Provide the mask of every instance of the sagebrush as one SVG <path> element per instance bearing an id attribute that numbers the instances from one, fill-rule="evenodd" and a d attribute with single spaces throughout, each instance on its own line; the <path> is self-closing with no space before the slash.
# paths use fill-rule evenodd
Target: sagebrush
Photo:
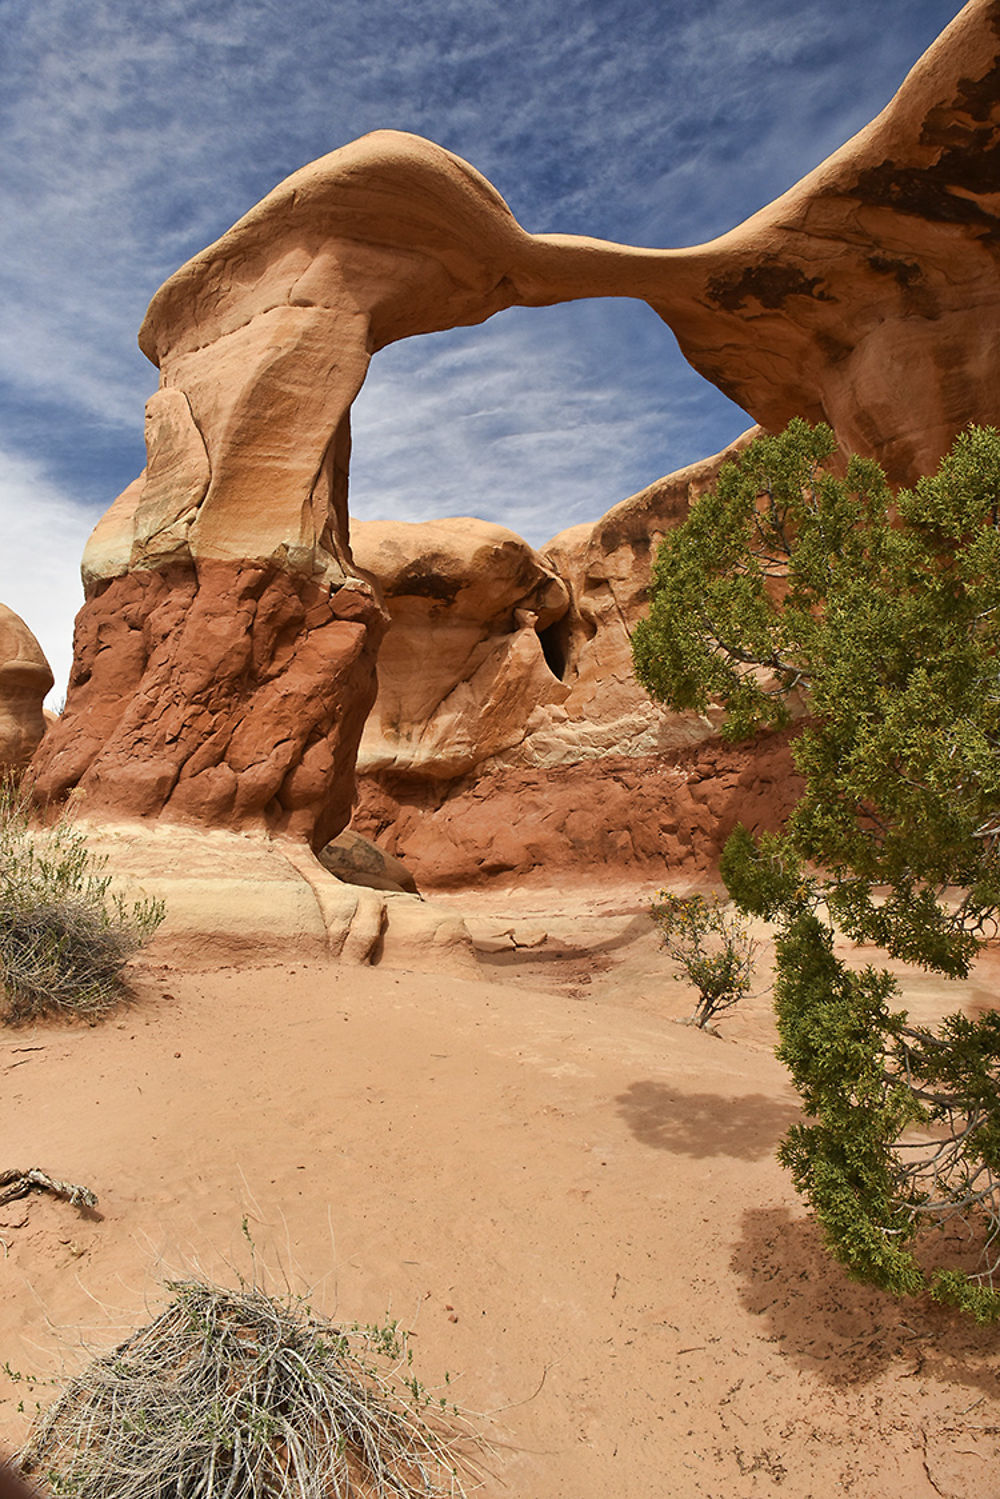
<path id="1" fill-rule="evenodd" d="M 33 827 L 30 783 L 9 778 L 0 783 L 0 982 L 4 1020 L 21 1022 L 49 1012 L 97 1017 L 115 1007 L 126 994 L 125 969 L 130 958 L 149 940 L 164 917 L 163 904 L 152 900 L 129 901 L 110 891 L 111 876 L 104 874 L 103 861 L 89 853 L 85 835 L 65 814 L 49 827 Z"/>
<path id="2" fill-rule="evenodd" d="M 665 950 L 678 965 L 675 978 L 686 978 L 696 988 L 699 998 L 690 1023 L 705 1029 L 713 1018 L 733 1006 L 750 993 L 757 944 L 750 934 L 748 923 L 739 911 L 717 897 L 698 894 L 680 896 L 662 889 L 650 910 Z"/>
<path id="3" fill-rule="evenodd" d="M 38 1420 L 18 1461 L 23 1473 L 46 1482 L 54 1496 L 76 1499 L 460 1499 L 468 1492 L 462 1477 L 475 1478 L 477 1441 L 448 1397 L 432 1397 L 411 1374 L 405 1336 L 394 1323 L 372 1327 L 342 1327 L 316 1315 L 302 1298 L 270 1296 L 253 1284 L 231 1290 L 197 1278 L 167 1284 L 173 1299 L 154 1321 L 114 1349 L 95 1358 Z"/>

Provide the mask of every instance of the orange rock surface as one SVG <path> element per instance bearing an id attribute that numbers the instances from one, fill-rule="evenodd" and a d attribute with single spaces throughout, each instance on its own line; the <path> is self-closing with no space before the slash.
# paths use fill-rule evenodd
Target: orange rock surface
<path id="1" fill-rule="evenodd" d="M 793 805 L 798 787 L 784 735 L 732 751 L 719 745 L 715 720 L 692 713 L 676 714 L 651 703 L 633 677 L 630 632 L 645 605 L 654 547 L 755 434 L 751 430 L 720 454 L 662 479 L 614 507 L 593 526 L 580 525 L 553 538 L 537 555 L 511 533 L 466 519 L 416 525 L 354 524 L 356 555 L 384 591 L 392 621 L 379 661 L 379 696 L 362 738 L 354 827 L 411 866 L 421 887 L 442 888 L 509 879 L 586 879 L 595 868 L 619 878 L 689 876 L 713 865 L 737 819 L 757 830 L 776 828 Z M 503 537 L 509 559 L 521 556 L 517 591 L 504 590 L 495 558 L 484 559 L 482 541 Z M 548 598 L 554 607 L 525 610 L 528 587 Z"/>
<path id="2" fill-rule="evenodd" d="M 569 692 L 546 658 L 545 639 L 569 609 L 569 591 L 558 574 L 519 537 L 504 528 L 468 517 L 414 524 L 385 522 L 353 523 L 353 550 L 360 567 L 375 577 L 385 599 L 391 621 L 379 656 L 379 693 L 362 738 L 358 769 L 411 774 L 447 782 L 523 741 L 526 722 L 543 707 L 563 701 Z"/>
<path id="3" fill-rule="evenodd" d="M 602 875 L 609 880 L 633 878 L 658 882 L 697 876 L 713 866 L 737 820 L 755 832 L 778 830 L 801 791 L 784 734 L 729 748 L 716 740 L 656 756 L 609 755 L 553 767 L 494 767 L 447 784 L 403 775 L 361 776 L 353 827 L 406 863 L 421 889 L 475 886 L 495 881 L 571 885 Z"/>
<path id="4" fill-rule="evenodd" d="M 47 729 L 42 707 L 43 699 L 54 684 L 53 675 L 39 644 L 25 622 L 7 606 L 0 604 L 0 771 L 21 770 L 30 760 Z"/>
<path id="5" fill-rule="evenodd" d="M 216 242 L 172 275 L 152 300 L 139 340 L 162 375 L 147 412 L 147 469 L 100 521 L 83 560 L 87 591 L 66 711 L 38 754 L 39 786 L 53 796 L 82 785 L 91 815 L 142 816 L 286 832 L 320 846 L 348 821 L 356 747 L 375 691 L 374 659 L 386 618 L 373 589 L 357 575 L 348 538 L 349 413 L 374 351 L 402 337 L 484 320 L 502 308 L 608 295 L 643 298 L 672 326 L 690 362 L 770 429 L 799 414 L 832 422 L 842 446 L 877 456 L 896 480 L 911 479 L 934 463 L 966 421 L 1000 421 L 995 353 L 998 316 L 997 89 L 1000 22 L 992 0 L 972 0 L 917 65 L 880 117 L 783 197 L 711 244 L 683 250 L 639 249 L 583 237 L 527 234 L 489 183 L 462 160 L 418 137 L 378 131 L 295 172 Z"/>
<path id="6" fill-rule="evenodd" d="M 536 554 L 512 533 L 467 518 L 423 524 L 354 523 L 355 556 L 383 591 L 392 621 L 379 658 L 379 696 L 362 737 L 354 827 L 411 862 L 419 883 L 429 888 L 540 874 L 574 879 L 598 868 L 624 878 L 703 870 L 714 862 L 737 817 L 752 827 L 774 828 L 792 804 L 797 784 L 783 739 L 733 753 L 719 748 L 714 718 L 672 712 L 650 702 L 631 669 L 630 631 L 645 607 L 654 547 L 755 434 L 751 430 L 720 454 L 662 479 L 614 507 L 599 522 L 562 532 Z"/>

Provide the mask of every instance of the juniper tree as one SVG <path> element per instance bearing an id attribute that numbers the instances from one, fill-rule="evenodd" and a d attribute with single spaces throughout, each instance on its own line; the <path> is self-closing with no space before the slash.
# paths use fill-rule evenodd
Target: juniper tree
<path id="1" fill-rule="evenodd" d="M 796 419 L 782 435 L 758 438 L 661 545 L 654 568 L 649 616 L 634 631 L 636 675 L 654 697 L 678 709 L 726 708 L 723 736 L 732 740 L 799 721 L 792 752 L 805 788 L 782 834 L 755 839 L 738 827 L 723 852 L 722 876 L 740 908 L 778 923 L 775 993 L 780 1046 L 809 1117 L 786 1137 L 779 1154 L 816 1213 L 833 1251 L 855 1276 L 899 1293 L 930 1292 L 986 1321 L 1000 1313 L 1000 1190 L 1000 1014 L 952 1015 L 936 1029 L 909 1023 L 894 977 L 884 968 L 854 971 L 834 953 L 835 932 L 952 978 L 964 978 L 983 943 L 997 933 L 1000 897 L 1000 436 L 991 428 L 969 428 L 933 475 L 894 496 L 877 463 L 854 456 L 838 477 L 832 432 Z M 978 1242 L 978 1264 L 950 1260 L 947 1232 L 929 1261 L 926 1230 L 957 1223 Z"/>

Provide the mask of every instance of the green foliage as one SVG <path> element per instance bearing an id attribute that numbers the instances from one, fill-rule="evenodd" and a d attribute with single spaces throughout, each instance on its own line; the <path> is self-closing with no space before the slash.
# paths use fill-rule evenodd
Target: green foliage
<path id="1" fill-rule="evenodd" d="M 476 1446 L 453 1404 L 435 1398 L 412 1376 L 405 1336 L 395 1324 L 341 1327 L 319 1317 L 298 1297 L 274 1298 L 252 1284 L 233 1291 L 201 1280 L 168 1283 L 172 1301 L 152 1323 L 109 1352 L 97 1356 L 37 1420 L 19 1462 L 25 1474 L 42 1477 L 54 1495 L 82 1499 L 342 1499 L 459 1499 L 466 1492 L 458 1470 L 476 1471 L 469 1449 Z"/>
<path id="2" fill-rule="evenodd" d="M 723 853 L 722 876 L 740 908 L 779 922 L 776 998 L 781 1047 L 812 1121 L 792 1130 L 781 1155 L 821 1221 L 834 1251 L 857 1276 L 902 1294 L 922 1289 L 985 1320 L 1000 1316 L 993 1279 L 1000 1271 L 1000 1020 L 951 1016 L 937 1032 L 909 1026 L 905 1014 L 889 1006 L 896 987 L 886 972 L 852 972 L 833 955 L 834 931 L 951 977 L 965 977 L 983 941 L 997 933 L 1000 903 L 1000 435 L 973 427 L 960 436 L 937 473 L 894 497 L 876 463 L 852 457 L 842 478 L 829 471 L 835 443 L 829 429 L 794 420 L 784 434 L 754 442 L 663 544 L 655 564 L 650 615 L 634 633 L 636 675 L 653 695 L 679 709 L 724 705 L 729 739 L 799 721 L 793 752 L 805 789 L 783 833 L 754 839 L 741 828 Z M 984 1255 L 975 1274 L 954 1267 L 926 1269 L 925 1229 L 956 1221 L 978 1238 Z"/>
<path id="3" fill-rule="evenodd" d="M 161 903 L 152 901 L 129 902 L 109 893 L 110 877 L 103 875 L 101 863 L 89 855 L 84 834 L 64 817 L 48 828 L 31 828 L 29 788 L 10 780 L 0 783 L 0 993 L 5 1003 L 4 1019 L 20 1022 L 45 1013 L 68 1013 L 95 1017 L 113 1008 L 125 994 L 125 965 L 154 932 L 165 914 Z"/>
<path id="4" fill-rule="evenodd" d="M 659 892 L 650 913 L 660 932 L 663 947 L 679 967 L 674 977 L 688 979 L 698 992 L 699 1000 L 690 1021 L 704 1029 L 714 1017 L 733 1006 L 750 992 L 756 944 L 749 934 L 748 924 L 741 915 L 716 897 L 697 894 L 681 897 L 664 890 Z"/>
<path id="5" fill-rule="evenodd" d="M 727 889 L 741 910 L 773 922 L 784 912 L 808 908 L 815 893 L 814 882 L 804 875 L 798 860 L 789 854 L 787 841 L 775 835 L 764 834 L 757 840 L 739 823 L 724 846 L 720 862 L 720 872 Z"/>
<path id="6" fill-rule="evenodd" d="M 688 521 L 663 542 L 655 565 L 650 615 L 634 631 L 636 674 L 652 695 L 677 707 L 704 710 L 713 698 L 726 705 L 725 734 L 732 739 L 789 722 L 791 710 L 808 703 L 809 718 L 793 751 L 806 788 L 789 824 L 784 860 L 789 871 L 804 860 L 823 864 L 832 916 L 856 937 L 885 947 L 894 956 L 963 976 L 999 903 L 1000 699 L 996 678 L 1000 619 L 1000 531 L 993 520 L 1000 475 L 1000 440 L 991 428 L 963 433 L 938 473 L 894 500 L 877 464 L 852 458 L 843 481 L 821 469 L 834 444 L 829 430 L 794 421 L 782 436 L 762 438 L 720 474 L 716 490 L 696 502 Z M 944 885 L 960 886 L 965 897 L 956 910 L 934 899 Z M 890 888 L 886 901 L 872 897 L 877 886 Z"/>

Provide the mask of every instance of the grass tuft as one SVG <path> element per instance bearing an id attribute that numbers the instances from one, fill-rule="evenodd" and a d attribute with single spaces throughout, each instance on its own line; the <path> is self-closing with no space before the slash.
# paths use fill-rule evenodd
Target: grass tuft
<path id="1" fill-rule="evenodd" d="M 51 827 L 31 827 L 32 805 L 29 783 L 8 777 L 0 782 L 0 996 L 3 1019 L 17 1024 L 45 1014 L 73 1014 L 95 1019 L 116 1007 L 126 995 L 125 969 L 129 960 L 151 937 L 165 915 L 162 903 L 148 900 L 130 904 L 121 897 L 109 894 L 110 876 L 103 874 L 103 862 L 89 853 L 84 834 L 64 815 Z"/>
<path id="2" fill-rule="evenodd" d="M 455 1407 L 434 1398 L 410 1375 L 405 1337 L 396 1326 L 342 1328 L 316 1316 L 300 1298 L 275 1298 L 252 1285 L 233 1291 L 199 1279 L 167 1283 L 173 1299 L 155 1320 L 112 1351 L 97 1356 L 39 1419 L 19 1460 L 23 1473 L 44 1480 L 55 1496 L 76 1499 L 459 1499 L 468 1493 L 461 1479 L 477 1473 L 470 1454 L 478 1446 Z"/>

